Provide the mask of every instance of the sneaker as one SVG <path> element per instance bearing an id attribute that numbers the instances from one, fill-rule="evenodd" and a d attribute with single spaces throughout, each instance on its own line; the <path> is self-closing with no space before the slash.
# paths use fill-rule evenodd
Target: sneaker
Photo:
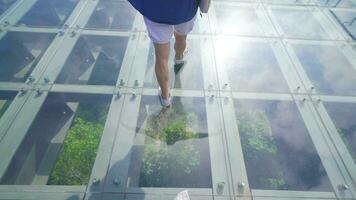
<path id="1" fill-rule="evenodd" d="M 184 58 L 188 50 L 186 50 L 186 52 L 185 50 L 181 59 L 175 59 L 174 64 L 174 70 L 175 74 L 178 74 L 185 65 L 187 63 L 185 59 Z"/>
<path id="2" fill-rule="evenodd" d="M 186 63 L 186 61 L 182 59 L 183 60 L 175 60 L 174 69 L 175 74 L 178 74 L 185 65 Z"/>
<path id="3" fill-rule="evenodd" d="M 167 107 L 171 106 L 172 102 L 172 98 L 170 94 L 170 96 L 167 100 L 165 97 L 164 99 L 160 93 L 159 96 L 160 102 L 163 107 Z"/>

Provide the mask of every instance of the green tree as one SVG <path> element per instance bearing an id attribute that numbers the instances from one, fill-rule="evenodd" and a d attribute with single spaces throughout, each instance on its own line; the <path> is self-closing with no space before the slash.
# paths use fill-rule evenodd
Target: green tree
<path id="1" fill-rule="evenodd" d="M 146 141 L 144 149 L 143 159 L 140 177 L 140 186 L 153 187 L 163 186 L 168 187 L 174 184 L 183 187 L 196 187 L 196 180 L 192 179 L 192 174 L 198 173 L 200 162 L 200 154 L 192 140 L 199 137 L 196 131 L 197 127 L 197 116 L 193 113 L 187 113 L 183 112 L 177 107 L 173 107 L 173 108 L 166 110 L 158 115 L 152 115 L 148 120 L 147 126 L 144 130 L 144 133 L 149 137 Z"/>
<path id="2" fill-rule="evenodd" d="M 62 150 L 58 159 L 50 175 L 48 184 L 53 185 L 84 185 L 88 183 L 89 178 L 92 166 L 95 160 L 96 154 L 96 150 L 98 147 L 103 129 L 104 128 L 102 124 L 97 124 L 84 121 L 82 118 L 78 117 L 75 120 L 73 125 L 70 129 Z"/>
<path id="3" fill-rule="evenodd" d="M 276 143 L 272 135 L 272 130 L 265 112 L 260 110 L 255 111 L 242 111 L 238 113 L 238 120 L 237 120 L 246 166 L 247 170 L 249 172 L 249 180 L 251 184 L 261 188 L 278 189 L 282 189 L 288 187 L 283 177 L 283 173 L 276 159 L 278 151 Z"/>
<path id="4" fill-rule="evenodd" d="M 77 110 L 75 118 L 72 125 L 69 130 L 58 158 L 51 172 L 48 183 L 50 185 L 85 185 L 88 183 L 93 165 L 95 160 L 97 151 L 103 131 L 106 118 L 106 114 L 109 104 L 100 102 L 94 105 L 89 103 L 80 104 Z"/>

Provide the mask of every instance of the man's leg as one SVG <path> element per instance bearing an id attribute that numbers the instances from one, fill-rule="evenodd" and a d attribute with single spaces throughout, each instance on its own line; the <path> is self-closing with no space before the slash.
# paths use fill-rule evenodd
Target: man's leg
<path id="1" fill-rule="evenodd" d="M 155 66 L 155 68 L 156 76 L 162 92 L 162 97 L 167 100 L 170 96 L 169 87 L 169 74 L 168 63 L 170 50 L 170 46 L 169 43 L 162 44 L 154 43 L 156 59 Z"/>
<path id="2" fill-rule="evenodd" d="M 183 54 L 186 48 L 186 43 L 187 35 L 181 35 L 175 32 L 174 34 L 175 38 L 175 46 L 174 44 L 175 51 L 176 55 L 175 53 L 175 59 L 178 60 L 184 59 L 183 58 Z"/>

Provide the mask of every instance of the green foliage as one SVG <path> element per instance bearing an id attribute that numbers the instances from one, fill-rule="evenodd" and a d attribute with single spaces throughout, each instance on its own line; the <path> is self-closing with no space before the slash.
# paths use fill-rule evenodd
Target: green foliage
<path id="1" fill-rule="evenodd" d="M 91 103 L 81 103 L 79 107 L 76 112 L 76 115 L 81 117 L 86 121 L 97 123 L 105 124 L 106 119 L 107 115 L 108 105 L 106 102 L 99 102 L 94 105 Z"/>
<path id="2" fill-rule="evenodd" d="M 194 181 L 190 182 L 186 180 L 192 179 L 192 174 L 198 173 L 200 162 L 200 153 L 196 148 L 192 139 L 199 137 L 195 129 L 197 125 L 197 116 L 193 113 L 182 113 L 174 107 L 158 115 L 151 116 L 148 120 L 147 126 L 144 133 L 151 138 L 146 139 L 146 143 L 144 149 L 143 160 L 140 177 L 140 186 L 153 187 L 165 186 L 166 187 L 176 183 L 181 187 L 194 187 Z"/>
<path id="3" fill-rule="evenodd" d="M 265 114 L 261 111 L 254 112 L 244 113 L 239 116 L 238 121 L 239 131 L 243 142 L 242 144 L 244 149 L 246 149 L 247 157 L 251 158 L 255 157 L 257 153 L 262 152 L 267 152 L 270 154 L 274 155 L 277 153 L 277 149 L 275 141 L 272 136 L 272 131 L 267 118 Z"/>
<path id="4" fill-rule="evenodd" d="M 281 177 L 282 178 L 272 178 L 262 179 L 260 180 L 262 184 L 263 183 L 267 185 L 269 185 L 273 188 L 279 189 L 280 188 L 284 186 L 285 184 L 286 186 L 286 184 L 285 180 Z"/>
<path id="5" fill-rule="evenodd" d="M 65 140 L 60 154 L 50 175 L 48 183 L 50 185 L 86 185 L 88 182 L 90 177 L 92 166 L 94 163 L 96 156 L 96 151 L 100 142 L 104 127 L 105 115 L 105 109 L 102 104 L 89 106 L 89 104 L 83 104 L 78 107 L 76 116 L 72 125 L 69 130 Z M 99 117 L 99 121 L 95 119 Z"/>
<path id="6" fill-rule="evenodd" d="M 276 142 L 273 137 L 271 128 L 267 117 L 264 111 L 258 111 L 249 112 L 249 111 L 239 112 L 238 117 L 238 121 L 239 131 L 245 159 L 247 169 L 249 173 L 249 179 L 252 185 L 257 185 L 257 187 L 275 189 L 281 189 L 286 187 L 286 183 L 283 177 L 283 173 L 276 159 L 277 153 L 277 147 Z"/>

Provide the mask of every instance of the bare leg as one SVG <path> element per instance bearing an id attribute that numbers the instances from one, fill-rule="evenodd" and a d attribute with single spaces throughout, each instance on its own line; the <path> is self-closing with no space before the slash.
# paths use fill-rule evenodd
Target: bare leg
<path id="1" fill-rule="evenodd" d="M 166 99 L 168 99 L 170 95 L 169 90 L 169 76 L 168 63 L 170 50 L 170 46 L 168 42 L 164 44 L 154 44 L 156 57 L 155 67 L 156 77 L 162 91 L 162 97 Z"/>
<path id="2" fill-rule="evenodd" d="M 183 58 L 183 54 L 186 48 L 186 43 L 187 35 L 180 35 L 175 32 L 174 34 L 175 38 L 175 44 L 174 46 L 176 54 L 175 55 L 175 59 L 178 60 L 182 59 Z"/>

